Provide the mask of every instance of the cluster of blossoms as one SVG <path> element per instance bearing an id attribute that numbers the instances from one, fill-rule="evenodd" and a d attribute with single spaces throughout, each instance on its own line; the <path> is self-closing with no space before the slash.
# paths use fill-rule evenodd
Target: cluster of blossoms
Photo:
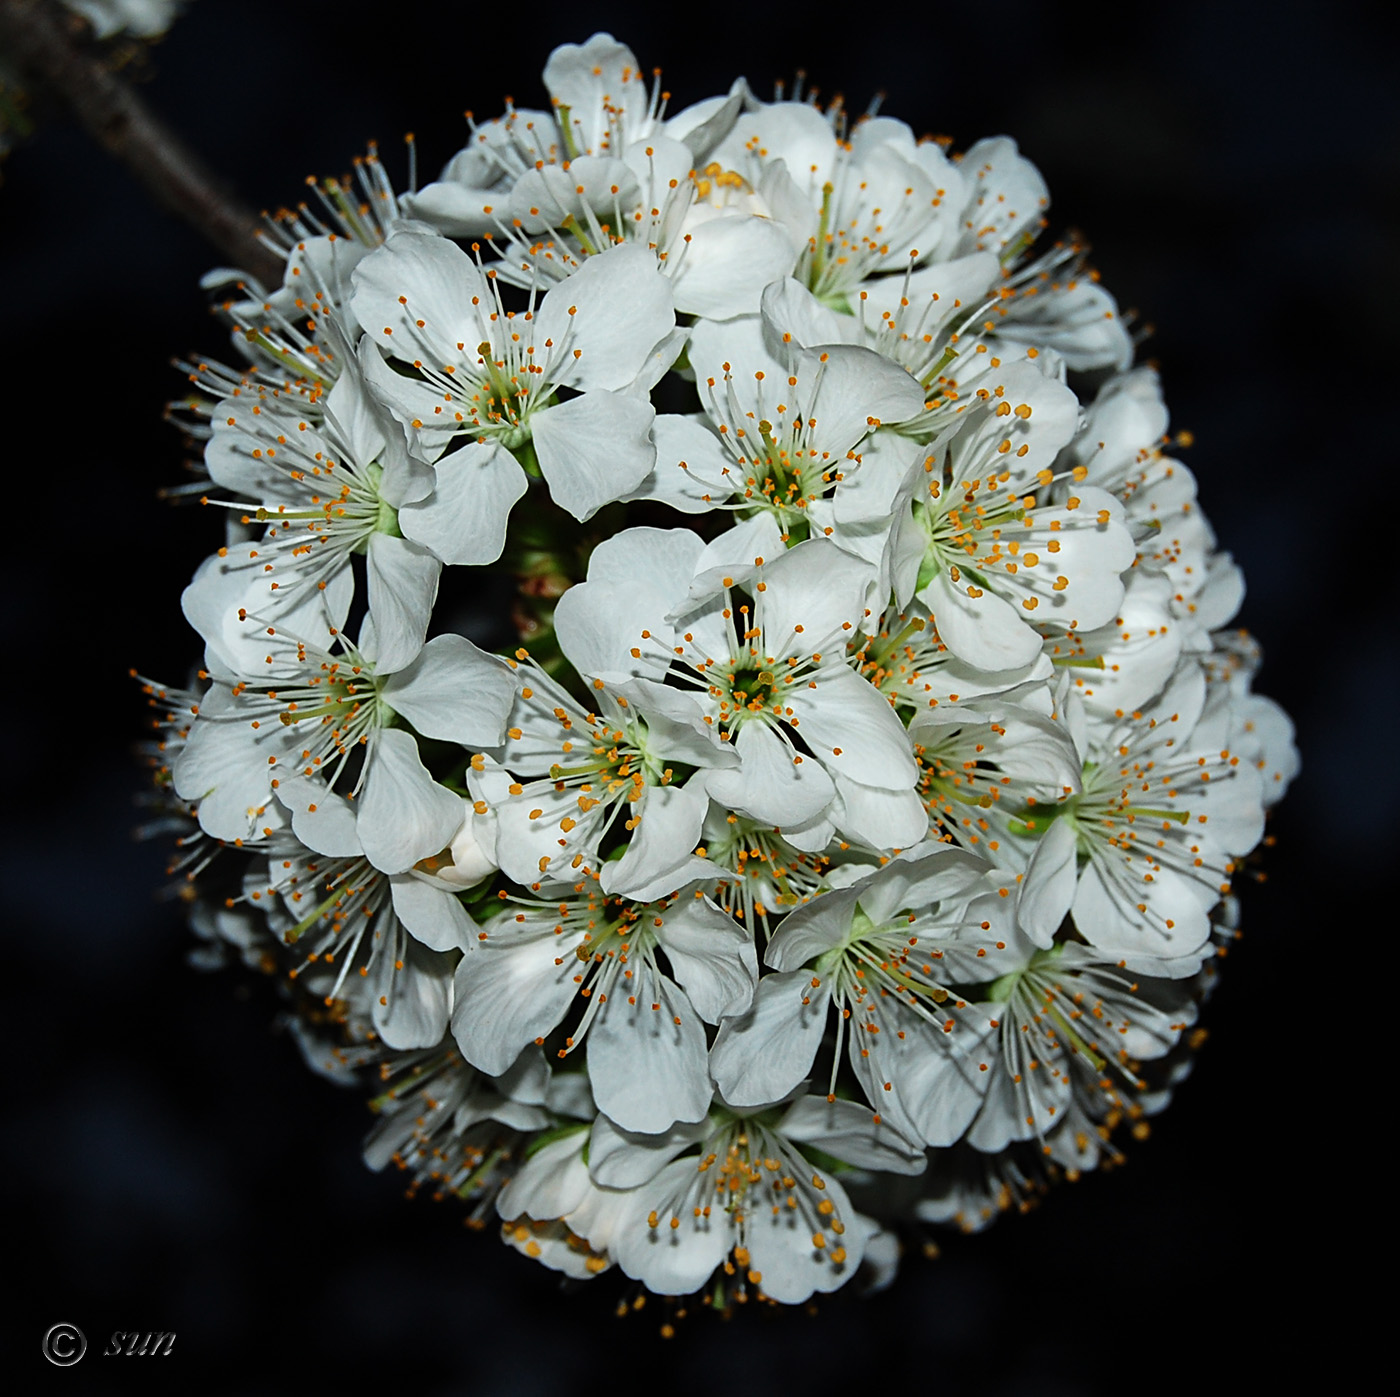
<path id="1" fill-rule="evenodd" d="M 280 288 L 215 273 L 238 361 L 191 363 L 186 424 L 204 439 L 202 497 L 227 519 L 225 543 L 196 572 L 182 603 L 206 650 L 194 689 L 150 687 L 162 730 L 156 761 L 184 875 L 230 891 L 196 904 L 205 945 L 285 975 L 293 1027 L 311 1062 L 337 1079 L 378 1082 L 367 1158 L 497 1221 L 508 1244 L 573 1277 L 619 1269 L 655 1293 L 795 1302 L 893 1268 L 901 1222 L 979 1227 L 1050 1182 L 1110 1162 L 1183 1076 L 1217 947 L 1236 924 L 1231 884 L 1298 764 L 1286 715 L 1251 689 L 1259 652 L 1231 623 L 1243 582 L 1200 511 L 1192 472 L 1173 456 L 1158 382 L 1075 244 L 1038 248 L 1048 199 L 1041 177 L 1007 137 L 978 141 L 959 158 L 895 120 L 732 90 L 674 113 L 624 45 L 602 35 L 554 51 L 543 76 L 552 102 L 481 122 L 435 184 L 396 195 L 375 156 L 273 227 L 287 260 Z M 518 578 L 524 634 L 493 652 L 490 575 Z"/>

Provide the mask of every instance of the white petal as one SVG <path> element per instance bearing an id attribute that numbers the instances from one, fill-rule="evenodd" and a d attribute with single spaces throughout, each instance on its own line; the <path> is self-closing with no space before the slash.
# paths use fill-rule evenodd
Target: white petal
<path id="1" fill-rule="evenodd" d="M 589 557 L 587 581 L 613 582 L 644 589 L 656 594 L 659 603 L 669 610 L 685 597 L 691 579 L 704 553 L 705 544 L 690 528 L 664 529 L 640 527 L 624 530 L 600 543 Z"/>
<path id="2" fill-rule="evenodd" d="M 554 501 L 580 521 L 587 519 L 602 506 L 634 492 L 655 466 L 655 449 L 649 434 L 655 415 L 650 403 L 626 393 L 596 390 L 534 414 L 531 419 L 534 447 Z"/>
<path id="3" fill-rule="evenodd" d="M 664 975 L 651 976 L 639 964 L 631 993 L 620 975 L 589 1029 L 587 1055 L 589 1075 L 598 1109 L 624 1129 L 651 1134 L 669 1129 L 677 1121 L 697 1121 L 706 1116 L 712 1097 L 703 1025 L 683 992 Z"/>
<path id="4" fill-rule="evenodd" d="M 785 692 L 786 701 L 800 721 L 798 729 L 808 748 L 825 766 L 867 786 L 894 791 L 912 789 L 919 775 L 906 729 L 884 695 L 851 669 L 843 665 L 824 668 L 816 675 L 816 688 L 809 688 L 800 681 Z"/>
<path id="5" fill-rule="evenodd" d="M 1021 928 L 1037 947 L 1049 948 L 1074 899 L 1077 880 L 1076 835 L 1070 822 L 1056 818 L 1038 842 L 1026 871 L 1017 900 L 1017 915 Z"/>
<path id="6" fill-rule="evenodd" d="M 420 758 L 414 736 L 402 729 L 387 729 L 374 734 L 358 806 L 357 830 L 366 856 L 375 867 L 387 873 L 404 872 L 418 860 L 445 848 L 461 824 L 461 799 L 434 782 Z"/>
<path id="7" fill-rule="evenodd" d="M 832 818 L 845 835 L 876 849 L 907 849 L 918 843 L 928 831 L 929 814 L 915 790 L 893 790 L 866 785 L 838 773 L 834 774 L 837 796 Z"/>
<path id="8" fill-rule="evenodd" d="M 790 273 L 796 253 L 783 227 L 766 218 L 737 216 L 710 219 L 692 228 L 677 271 L 672 277 L 676 310 L 715 321 L 757 312 L 765 285 Z"/>
<path id="9" fill-rule="evenodd" d="M 786 387 L 780 400 L 772 397 L 778 385 L 786 385 L 787 370 L 766 346 L 761 318 L 755 314 L 721 322 L 700 319 L 691 330 L 688 353 L 703 403 L 716 423 L 727 424 L 731 432 L 746 425 L 746 414 L 773 417 L 778 400 L 786 401 Z M 707 387 L 709 379 L 714 381 L 714 388 Z"/>
<path id="10" fill-rule="evenodd" d="M 406 216 L 428 224 L 444 235 L 454 238 L 478 237 L 495 231 L 496 219 L 492 212 L 487 212 L 502 195 L 491 186 L 477 186 L 443 178 L 428 184 L 416 191 L 399 194 L 400 206 Z"/>
<path id="11" fill-rule="evenodd" d="M 303 776 L 281 776 L 277 789 L 278 798 L 291 814 L 293 833 L 309 848 L 327 857 L 354 857 L 363 853 L 356 825 L 357 813 L 351 802 L 327 788 L 322 782 Z"/>
<path id="12" fill-rule="evenodd" d="M 1006 314 L 996 322 L 995 334 L 998 338 L 1054 351 L 1073 372 L 1107 368 L 1125 370 L 1133 358 L 1133 342 L 1112 294 L 1083 274 L 1060 285 L 1035 287 L 1036 295 L 1018 297 L 1005 307 Z"/>
<path id="13" fill-rule="evenodd" d="M 901 314 L 907 324 L 911 316 L 903 303 L 907 301 L 910 307 L 927 305 L 930 311 L 918 321 L 923 333 L 931 333 L 953 317 L 975 306 L 990 290 L 1000 274 L 1000 266 L 996 257 L 988 253 L 980 252 L 946 262 L 924 263 L 909 276 L 907 290 L 903 276 L 870 279 L 862 288 L 867 294 L 866 315 L 875 321 L 886 312 Z"/>
<path id="14" fill-rule="evenodd" d="M 387 908 L 377 920 L 375 935 L 394 935 L 397 946 L 381 948 L 374 957 L 372 977 L 373 1021 L 380 1036 L 389 1047 L 402 1050 L 437 1046 L 446 1029 L 451 1008 L 453 969 L 451 958 L 442 956 L 418 943 L 397 926 L 395 917 Z"/>
<path id="15" fill-rule="evenodd" d="M 497 1209 L 502 1217 L 509 1219 L 525 1216 L 541 1219 L 559 1218 L 569 1213 L 582 1202 L 590 1187 L 588 1168 L 582 1161 L 582 1150 L 588 1136 L 580 1129 L 548 1143 L 527 1158 L 498 1196 Z"/>
<path id="16" fill-rule="evenodd" d="M 667 1206 L 666 1200 L 683 1194 L 693 1185 L 697 1171 L 695 1159 L 683 1158 L 670 1163 L 649 1184 L 630 1193 L 631 1204 L 619 1219 L 611 1247 L 620 1267 L 629 1277 L 643 1282 L 655 1294 L 686 1295 L 703 1286 L 731 1248 L 734 1238 L 725 1213 L 713 1208 L 711 1216 L 695 1217 L 688 1205 L 675 1214 L 678 1225 L 672 1228 L 670 1211 L 657 1218 L 657 1227 L 650 1226 L 649 1213 Z"/>
<path id="17" fill-rule="evenodd" d="M 1048 191 L 1036 167 L 1019 154 L 1015 141 L 1003 136 L 979 141 L 965 152 L 959 168 L 967 182 L 968 201 L 963 213 L 963 230 L 956 250 L 964 254 L 981 248 L 998 253 L 1041 217 L 1048 202 Z"/>
<path id="18" fill-rule="evenodd" d="M 854 633 L 854 627 L 864 619 L 865 592 L 871 569 L 824 538 L 806 541 L 778 555 L 765 565 L 762 579 L 766 585 L 757 614 L 763 629 L 763 644 L 769 657 L 780 662 L 789 657 L 804 659 L 846 642 Z"/>
<path id="19" fill-rule="evenodd" d="M 926 394 L 920 383 L 901 366 L 869 349 L 851 345 L 830 345 L 805 351 L 798 358 L 797 375 L 800 381 L 818 383 L 810 410 L 815 417 L 817 438 L 825 449 L 841 456 L 882 423 L 893 424 L 923 413 Z"/>
<path id="20" fill-rule="evenodd" d="M 562 653 L 580 674 L 608 682 L 623 683 L 638 675 L 663 680 L 670 667 L 669 647 L 674 634 L 665 618 L 664 601 L 646 587 L 616 582 L 590 581 L 568 589 L 556 605 L 554 623 Z"/>
<path id="21" fill-rule="evenodd" d="M 729 497 L 731 490 L 724 473 L 733 470 L 733 463 L 716 436 L 701 420 L 677 414 L 657 414 L 653 428 L 656 456 L 654 468 L 630 498 L 656 500 L 686 513 L 703 513 Z"/>
<path id="22" fill-rule="evenodd" d="M 719 534 L 705 545 L 694 565 L 694 575 L 689 585 L 688 596 L 691 602 L 711 599 L 726 585 L 725 578 L 730 577 L 742 587 L 768 559 L 777 559 L 785 553 L 785 546 L 779 526 L 771 513 L 765 511 L 741 521 Z M 693 614 L 678 600 L 676 614 L 686 613 L 688 620 Z M 717 608 L 710 612 L 718 623 Z M 718 654 L 718 650 L 705 650 L 709 654 Z"/>
<path id="23" fill-rule="evenodd" d="M 473 347 L 480 341 L 480 319 L 472 298 L 493 302 L 487 279 L 469 256 L 450 239 L 418 230 L 398 230 L 355 268 L 351 306 L 371 342 L 394 356 L 411 362 L 430 349 L 442 366 L 458 362 L 460 353 L 455 347 L 460 340 Z"/>
<path id="24" fill-rule="evenodd" d="M 601 1114 L 594 1121 L 588 1149 L 588 1169 L 595 1183 L 608 1188 L 629 1189 L 646 1183 L 688 1146 L 703 1140 L 712 1128 L 708 1116 L 697 1122 L 676 1124 L 661 1134 L 645 1134 L 623 1130 Z"/>
<path id="25" fill-rule="evenodd" d="M 760 1275 L 763 1292 L 781 1303 L 798 1304 L 816 1292 L 828 1293 L 848 1281 L 859 1265 L 870 1226 L 853 1210 L 843 1188 L 835 1178 L 827 1177 L 825 1193 L 846 1228 L 840 1238 L 845 1260 L 838 1263 L 832 1259 L 834 1248 L 814 1248 L 810 1220 L 799 1216 L 795 1209 L 765 1207 L 750 1209 L 746 1214 L 745 1238 L 750 1254 L 750 1268 Z"/>
<path id="26" fill-rule="evenodd" d="M 957 1020 L 951 1033 L 932 1026 L 911 1012 L 900 1009 L 883 1014 L 879 1035 L 851 1034 L 849 1059 L 869 1098 L 879 1112 L 890 1117 L 930 1145 L 943 1148 L 956 1142 L 968 1129 L 980 1109 L 999 1056 L 995 1030 L 982 1023 L 974 1027 L 965 1020 Z"/>
<path id="27" fill-rule="evenodd" d="M 501 660 L 482 651 L 463 636 L 445 633 L 428 642 L 411 664 L 391 677 L 380 689 L 380 698 L 427 737 L 460 743 L 465 746 L 494 746 L 501 742 L 517 686 L 509 667 Z"/>
<path id="28" fill-rule="evenodd" d="M 816 1145 L 825 1153 L 854 1166 L 890 1173 L 914 1175 L 924 1171 L 927 1161 L 923 1147 L 910 1142 L 882 1122 L 876 1122 L 869 1107 L 847 1100 L 828 1101 L 825 1096 L 807 1095 L 797 1099 L 784 1115 L 776 1128 L 787 1139 Z"/>
<path id="29" fill-rule="evenodd" d="M 579 352 L 559 381 L 582 390 L 620 390 L 632 385 L 656 345 L 668 337 L 675 327 L 671 285 L 659 270 L 653 253 L 634 243 L 624 243 L 587 259 L 581 269 L 550 290 L 540 303 L 536 317 L 537 343 L 551 338 L 557 348 Z"/>
<path id="30" fill-rule="evenodd" d="M 476 946 L 476 926 L 457 897 L 411 871 L 390 877 L 393 905 L 402 924 L 417 940 L 435 951 L 470 950 Z"/>
<path id="31" fill-rule="evenodd" d="M 354 579 L 348 558 L 344 558 L 323 577 L 325 589 L 313 585 L 294 588 L 289 597 L 270 591 L 266 574 L 251 559 L 246 566 L 237 553 L 255 551 L 256 545 L 229 546 L 227 559 L 214 555 L 203 561 L 180 599 L 185 617 L 205 641 L 211 666 L 236 675 L 268 674 L 276 671 L 268 663 L 268 625 L 275 625 L 279 631 L 322 646 L 330 645 L 333 633 L 343 627 L 354 593 Z"/>
<path id="32" fill-rule="evenodd" d="M 843 526 L 872 524 L 887 528 L 895 512 L 901 492 L 908 490 L 908 478 L 917 458 L 921 466 L 928 450 L 917 443 L 891 433 L 878 433 L 864 445 L 859 466 L 848 466 L 835 492 L 834 503 L 837 520 Z"/>
<path id="33" fill-rule="evenodd" d="M 606 133 L 606 118 L 611 114 L 626 130 L 639 128 L 647 114 L 648 96 L 644 74 L 631 50 L 608 34 L 597 32 L 583 44 L 563 44 L 552 50 L 543 71 L 543 81 L 557 108 L 566 107 L 586 149 L 593 149 Z"/>
<path id="34" fill-rule="evenodd" d="M 544 165 L 525 172 L 514 185 L 508 200 L 509 214 L 525 232 L 536 234 L 561 227 L 570 219 L 586 229 L 590 214 L 598 215 L 601 222 L 611 222 L 613 210 L 617 205 L 625 209 L 639 202 L 641 193 L 636 176 L 623 161 L 609 156 L 585 155 L 572 160 L 566 168 L 556 165 Z"/>
<path id="35" fill-rule="evenodd" d="M 938 902 L 959 907 L 986 890 L 987 863 L 977 855 L 939 842 L 910 850 L 870 874 L 866 880 L 848 885 L 858 896 L 860 908 L 876 926 L 892 921 L 900 912 Z M 820 910 L 820 899 L 814 905 Z"/>
<path id="36" fill-rule="evenodd" d="M 578 804 L 579 794 L 575 787 L 559 791 L 541 782 L 517 796 L 511 796 L 497 807 L 497 852 L 503 871 L 516 882 L 529 885 L 543 878 L 567 878 L 574 858 L 580 857 L 591 867 L 596 867 L 598 844 L 612 814 L 611 807 L 600 805 L 584 812 Z"/>
<path id="37" fill-rule="evenodd" d="M 748 722 L 741 728 L 734 745 L 742 760 L 740 768 L 708 772 L 704 779 L 711 796 L 721 804 L 746 813 L 762 823 L 777 827 L 803 823 L 826 810 L 834 795 L 834 784 L 822 766 L 813 758 L 800 758 L 774 730 L 757 722 Z"/>
<path id="38" fill-rule="evenodd" d="M 765 953 L 765 963 L 779 971 L 796 970 L 840 943 L 849 932 L 858 901 L 867 896 L 868 881 L 857 885 L 838 888 L 796 908 L 784 918 L 777 931 L 770 940 Z M 768 983 L 766 976 L 759 988 Z"/>
<path id="39" fill-rule="evenodd" d="M 508 518 L 514 504 L 528 491 L 528 479 L 514 457 L 496 444 L 473 442 L 437 460 L 434 490 L 423 499 L 406 505 L 399 511 L 399 525 L 405 536 L 424 546 L 447 564 L 481 566 L 495 562 L 503 552 Z"/>
<path id="40" fill-rule="evenodd" d="M 808 288 L 788 275 L 774 280 L 763 291 L 761 308 L 766 344 L 774 357 L 785 362 L 794 371 L 802 350 L 813 346 L 843 343 L 861 343 L 863 339 L 860 321 L 854 316 L 842 314 L 821 304 Z"/>
<path id="41" fill-rule="evenodd" d="M 671 894 L 688 882 L 715 872 L 714 866 L 694 857 L 709 800 L 704 788 L 697 784 L 689 787 L 649 786 L 642 798 L 629 806 L 637 822 L 622 859 L 605 863 L 600 877 L 604 893 L 623 894 L 642 903 Z M 699 863 L 700 871 L 691 871 L 691 863 Z"/>
<path id="42" fill-rule="evenodd" d="M 707 724 L 694 698 L 682 691 L 645 680 L 614 684 L 614 693 L 628 700 L 634 711 L 642 716 L 647 728 L 646 742 L 648 751 L 666 760 L 673 760 L 697 767 L 736 766 L 739 761 L 737 753 Z"/>
<path id="43" fill-rule="evenodd" d="M 812 973 L 806 969 L 767 975 L 759 981 L 751 1009 L 740 1017 L 725 1019 L 710 1053 L 710 1069 L 721 1097 L 731 1105 L 742 1107 L 762 1106 L 782 1099 L 808 1075 L 824 1034 L 830 1000 L 826 987 L 811 987 Z"/>
<path id="44" fill-rule="evenodd" d="M 1109 954 L 1147 954 L 1168 958 L 1188 957 L 1199 953 L 1209 940 L 1210 924 L 1197 884 L 1167 868 L 1158 868 L 1147 885 L 1141 872 L 1124 869 L 1119 879 L 1101 864 L 1123 858 L 1116 850 L 1108 850 L 1101 858 L 1092 859 L 1080 874 L 1072 909 L 1075 926 L 1090 944 Z"/>
<path id="45" fill-rule="evenodd" d="M 657 939 L 671 963 L 672 970 L 697 1012 L 707 1023 L 718 1024 L 722 1017 L 744 1013 L 749 1008 L 759 976 L 752 935 L 707 897 L 686 896 L 665 914 L 663 926 L 657 929 Z"/>
<path id="46" fill-rule="evenodd" d="M 230 712 L 234 703 L 224 685 L 215 685 L 200 704 L 201 713 L 172 768 L 175 791 L 182 799 L 197 803 L 200 826 L 218 840 L 248 839 L 257 831 L 270 800 L 275 769 L 268 758 L 286 759 L 296 751 L 296 729 L 266 722 L 255 732 L 247 720 Z"/>
<path id="47" fill-rule="evenodd" d="M 570 932 L 556 938 L 549 930 L 519 936 L 512 934 L 512 922 L 488 925 L 486 941 L 458 963 L 452 1033 L 468 1063 L 496 1076 L 508 1069 L 525 1047 L 549 1033 L 562 1020 L 578 990 L 573 980 L 580 964 L 572 953 L 583 934 Z"/>
<path id="48" fill-rule="evenodd" d="M 1012 605 L 985 587 L 976 589 L 981 595 L 968 595 L 966 578 L 955 584 L 941 569 L 920 592 L 919 597 L 933 614 L 940 638 L 954 655 L 977 668 L 987 670 L 1007 670 L 1030 665 L 1040 652 L 1040 636 L 1017 615 Z"/>
<path id="49" fill-rule="evenodd" d="M 378 653 L 376 659 L 376 672 L 387 674 L 403 668 L 420 653 L 437 593 L 441 562 L 423 547 L 406 539 L 377 532 L 371 536 L 367 551 L 368 601 L 375 620 Z"/>

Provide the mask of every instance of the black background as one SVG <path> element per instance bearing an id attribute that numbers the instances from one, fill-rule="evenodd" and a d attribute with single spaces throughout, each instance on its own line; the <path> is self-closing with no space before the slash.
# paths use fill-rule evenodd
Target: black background
<path id="1" fill-rule="evenodd" d="M 1051 185 L 1053 223 L 1085 231 L 1107 286 L 1157 328 L 1142 353 L 1160 362 L 1174 427 L 1191 429 L 1203 503 L 1250 584 L 1241 618 L 1267 649 L 1261 682 L 1298 720 L 1305 770 L 1276 819 L 1268 882 L 1244 888 L 1245 938 L 1232 950 L 1194 1076 L 1124 1169 L 1082 1181 L 977 1239 L 949 1238 L 938 1261 L 909 1257 L 893 1292 L 823 1301 L 818 1314 L 741 1312 L 729 1324 L 699 1313 L 664 1345 L 657 1304 L 616 1321 L 614 1277 L 564 1295 L 552 1274 L 463 1227 L 454 1206 L 412 1202 L 359 1163 L 364 1105 L 305 1071 L 291 1042 L 272 1032 L 268 986 L 189 970 L 179 911 L 156 900 L 165 854 L 131 842 L 143 708 L 126 668 L 179 681 L 199 648 L 178 613 L 178 592 L 218 532 L 209 515 L 159 504 L 156 487 L 181 478 L 181 447 L 160 409 L 181 388 L 170 355 L 224 350 L 195 281 L 219 256 L 164 214 L 60 116 L 8 161 L 0 194 L 0 485 L 6 492 L 3 549 L 3 1003 L 6 1267 L 3 1370 L 38 1390 L 286 1391 L 296 1387 L 526 1394 L 645 1384 L 669 1391 L 826 1391 L 907 1382 L 947 1392 L 1051 1397 L 1262 1382 L 1331 1337 L 1350 1350 L 1335 1243 L 1385 1191 L 1384 1164 L 1365 1155 L 1382 1123 L 1347 1098 L 1366 1078 L 1359 1032 L 1385 983 L 1394 922 L 1368 914 L 1393 844 L 1397 659 L 1389 623 L 1396 306 L 1397 97 L 1378 7 L 1180 2 L 1109 13 L 1057 5 L 815 8 L 717 5 L 512 6 L 200 0 L 154 53 L 145 95 L 255 206 L 293 201 L 306 174 L 340 173 L 371 136 L 400 176 L 398 136 L 416 131 L 425 181 L 464 138 L 463 107 L 489 116 L 505 93 L 536 106 L 548 49 L 607 27 L 665 73 L 675 110 L 745 73 L 760 93 L 798 67 L 857 111 L 880 89 L 887 113 L 966 145 L 984 134 L 1012 133 Z M 98 1356 L 113 1329 L 175 1330 L 174 1355 L 154 1361 Z M 60 1319 L 84 1328 L 92 1347 L 78 1368 L 48 1368 L 39 1337 Z"/>

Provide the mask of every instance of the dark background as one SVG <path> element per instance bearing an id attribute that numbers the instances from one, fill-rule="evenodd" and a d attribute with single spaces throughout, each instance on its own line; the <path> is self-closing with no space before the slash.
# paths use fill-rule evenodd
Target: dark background
<path id="1" fill-rule="evenodd" d="M 1048 178 L 1054 224 L 1084 230 L 1107 286 L 1157 328 L 1142 353 L 1160 361 L 1174 428 L 1192 429 L 1203 503 L 1250 584 L 1242 616 L 1269 656 L 1260 682 L 1298 721 L 1305 770 L 1276 819 L 1268 882 L 1244 888 L 1245 933 L 1205 1019 L 1212 1035 L 1175 1104 L 1122 1170 L 1084 1180 L 977 1239 L 948 1238 L 939 1261 L 907 1258 L 895 1290 L 868 1302 L 840 1295 L 817 1314 L 694 1315 L 664 1347 L 658 1305 L 615 1321 L 616 1278 L 561 1295 L 555 1276 L 463 1227 L 455 1206 L 403 1201 L 398 1181 L 365 1171 L 357 1151 L 369 1118 L 359 1098 L 310 1075 L 272 1021 L 268 986 L 189 970 L 180 913 L 157 899 L 165 853 L 131 842 L 143 707 L 126 667 L 178 682 L 198 652 L 177 595 L 218 531 L 214 518 L 157 502 L 156 487 L 181 478 L 182 447 L 160 411 L 181 386 L 169 356 L 225 349 L 195 281 L 220 256 L 164 214 L 60 115 L 8 161 L 0 194 L 0 478 L 10 490 L 0 562 L 4 645 L 3 1030 L 6 1040 L 4 1273 L 24 1292 L 5 1309 L 3 1366 L 27 1390 L 115 1391 L 171 1383 L 195 1392 L 363 1389 L 526 1394 L 645 1384 L 669 1391 L 823 1392 L 906 1381 L 946 1392 L 1048 1397 L 1264 1382 L 1347 1328 L 1335 1242 L 1387 1191 L 1385 1163 L 1362 1158 L 1388 1113 L 1361 1113 L 1362 1030 L 1395 926 L 1366 910 L 1390 863 L 1397 661 L 1389 615 L 1397 184 L 1395 52 L 1379 40 L 1380 6 L 1173 3 L 1119 13 L 1022 3 L 934 8 L 702 6 L 565 7 L 200 0 L 154 53 L 145 96 L 256 207 L 294 201 L 307 174 L 339 173 L 372 136 L 400 177 L 399 135 L 416 131 L 425 181 L 463 140 L 462 108 L 491 115 L 504 93 L 535 106 L 548 49 L 607 27 L 665 73 L 675 110 L 745 73 L 760 93 L 798 67 L 858 111 L 883 88 L 886 112 L 966 144 L 1010 132 Z M 174 1355 L 161 1361 L 99 1357 L 113 1329 L 176 1330 Z M 50 1369 L 38 1353 L 42 1331 L 62 1319 L 84 1328 L 92 1348 L 76 1369 Z"/>

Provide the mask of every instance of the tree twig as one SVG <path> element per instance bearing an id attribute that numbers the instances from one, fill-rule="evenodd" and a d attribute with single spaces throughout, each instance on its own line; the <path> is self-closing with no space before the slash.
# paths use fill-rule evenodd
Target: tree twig
<path id="1" fill-rule="evenodd" d="M 231 263 L 272 286 L 281 283 L 281 261 L 256 234 L 258 219 L 148 107 L 131 86 L 103 65 L 91 49 L 78 40 L 66 22 L 43 0 L 0 0 L 0 51 L 31 81 L 57 95 L 96 142 L 123 163 L 159 201 L 203 234 Z"/>

